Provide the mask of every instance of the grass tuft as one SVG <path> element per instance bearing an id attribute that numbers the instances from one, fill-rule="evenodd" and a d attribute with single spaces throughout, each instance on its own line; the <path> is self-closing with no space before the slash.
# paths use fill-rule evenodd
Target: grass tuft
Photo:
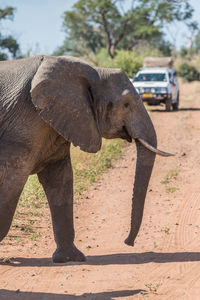
<path id="1" fill-rule="evenodd" d="M 178 190 L 180 189 L 177 187 L 167 187 L 166 189 L 168 193 L 173 193 L 177 191 Z"/>
<path id="2" fill-rule="evenodd" d="M 167 184 L 171 182 L 172 180 L 176 180 L 178 176 L 179 172 L 178 170 L 171 170 L 168 174 L 164 176 L 165 177 L 161 180 L 161 184 Z"/>

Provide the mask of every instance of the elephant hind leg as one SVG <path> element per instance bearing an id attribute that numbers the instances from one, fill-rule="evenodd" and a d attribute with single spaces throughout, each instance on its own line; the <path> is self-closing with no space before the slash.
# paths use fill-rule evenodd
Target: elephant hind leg
<path id="1" fill-rule="evenodd" d="M 0 242 L 6 236 L 10 228 L 15 211 L 19 198 L 24 186 L 28 176 L 22 175 L 22 171 L 18 169 L 14 169 L 11 165 L 9 166 L 5 163 L 0 162 Z"/>
<path id="2" fill-rule="evenodd" d="M 1 205 L 0 208 L 0 243 L 6 236 L 10 228 L 12 221 L 16 206 L 15 204 L 15 208 L 13 204 L 12 206 L 7 205 Z M 17 203 L 17 198 L 16 200 L 16 205 Z M 0 196 L 1 198 L 1 194 L 0 192 Z"/>

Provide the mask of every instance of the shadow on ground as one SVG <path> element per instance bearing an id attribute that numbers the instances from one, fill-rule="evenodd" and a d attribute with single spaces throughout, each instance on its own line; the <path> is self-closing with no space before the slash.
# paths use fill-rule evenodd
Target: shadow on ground
<path id="1" fill-rule="evenodd" d="M 2 289 L 4 290 L 0 290 L 0 299 L 3 300 L 19 300 L 17 299 L 24 300 L 69 300 L 86 299 L 105 300 L 109 300 L 113 299 L 113 297 L 117 298 L 118 297 L 126 297 L 135 295 L 142 292 L 144 290 L 137 289 L 139 290 L 130 290 L 114 291 L 110 292 L 94 293 L 85 293 L 81 295 L 77 295 L 63 294 L 45 293 L 36 292 L 23 292 L 19 290 L 15 291 L 7 290 Z"/>
<path id="2" fill-rule="evenodd" d="M 115 254 L 105 255 L 91 256 L 87 256 L 87 260 L 84 262 L 70 262 L 63 264 L 54 264 L 50 258 L 23 258 L 19 257 L 15 258 L 12 258 L 8 260 L 0 259 L 0 265 L 10 265 L 16 267 L 27 267 L 31 266 L 35 267 L 40 266 L 58 267 L 62 266 L 71 265 L 116 265 L 139 264 L 145 264 L 153 262 L 158 263 L 166 263 L 181 262 L 185 262 L 200 261 L 200 252 L 183 252 L 167 253 L 147 252 L 142 253 L 133 253 Z"/>
<path id="3" fill-rule="evenodd" d="M 200 111 L 200 108 L 189 108 L 191 107 L 185 108 L 179 108 L 179 110 L 177 111 L 172 111 L 168 112 L 163 108 L 151 108 L 151 106 L 148 106 L 148 110 L 151 112 L 154 112 L 167 113 L 179 112 L 184 111 Z"/>

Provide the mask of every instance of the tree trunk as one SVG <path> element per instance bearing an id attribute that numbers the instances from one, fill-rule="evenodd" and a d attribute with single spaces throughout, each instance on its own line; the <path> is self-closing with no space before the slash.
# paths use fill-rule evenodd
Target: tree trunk
<path id="1" fill-rule="evenodd" d="M 115 46 L 113 44 L 109 44 L 111 45 L 108 45 L 108 53 L 111 59 L 115 58 L 114 57 L 114 52 Z"/>

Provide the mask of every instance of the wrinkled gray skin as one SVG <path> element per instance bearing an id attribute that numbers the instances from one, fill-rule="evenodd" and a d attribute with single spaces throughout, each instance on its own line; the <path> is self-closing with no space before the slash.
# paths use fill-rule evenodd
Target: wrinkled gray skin
<path id="1" fill-rule="evenodd" d="M 139 229 L 142 219 L 145 197 L 155 158 L 155 154 L 146 149 L 137 140 L 138 136 L 156 147 L 156 135 L 151 121 L 137 93 L 125 73 L 117 69 L 110 69 L 94 68 L 79 59 L 65 56 L 59 57 L 38 56 L 31 58 L 13 61 L 0 62 L 0 241 L 6 236 L 10 227 L 19 197 L 29 175 L 36 173 L 46 193 L 51 212 L 54 234 L 57 248 L 53 255 L 53 262 L 82 261 L 86 258 L 74 245 L 73 206 L 73 175 L 70 158 L 70 143 L 80 147 L 83 151 L 96 153 L 101 147 L 101 138 L 121 138 L 130 141 L 135 140 L 137 148 L 137 161 L 132 206 L 130 234 L 124 243 L 133 245 Z"/>

